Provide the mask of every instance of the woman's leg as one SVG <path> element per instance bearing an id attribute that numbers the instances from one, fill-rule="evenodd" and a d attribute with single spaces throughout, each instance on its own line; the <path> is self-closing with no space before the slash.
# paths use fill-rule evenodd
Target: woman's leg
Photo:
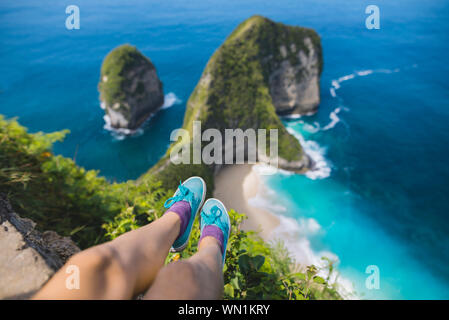
<path id="1" fill-rule="evenodd" d="M 193 299 L 219 299 L 222 297 L 223 285 L 223 271 L 221 244 L 213 237 L 206 237 L 201 240 L 198 252 L 191 257 L 185 260 L 173 262 L 161 269 L 149 291 L 145 294 L 144 299 L 184 299 L 188 300 Z"/>
<path id="2" fill-rule="evenodd" d="M 149 288 L 159 270 L 163 265 L 168 252 L 171 246 L 178 250 L 182 250 L 188 242 L 189 237 L 196 214 L 203 204 L 206 192 L 206 186 L 204 180 L 199 177 L 191 177 L 179 186 L 173 197 L 167 200 L 164 206 L 169 209 L 162 217 L 148 225 L 127 233 L 110 242 L 86 250 L 72 257 L 66 264 L 33 298 L 38 299 L 129 299 Z M 80 279 L 80 289 L 71 289 L 65 284 L 70 275 L 66 275 L 67 267 L 72 266 L 78 267 Z"/>
<path id="3" fill-rule="evenodd" d="M 195 255 L 183 261 L 174 262 L 161 269 L 149 291 L 145 295 L 144 299 L 219 299 L 222 297 L 223 285 L 223 264 L 225 260 L 227 244 L 231 230 L 230 219 L 224 204 L 220 201 L 212 198 L 206 201 L 202 207 L 200 224 L 201 234 L 198 251 Z"/>
<path id="4" fill-rule="evenodd" d="M 173 212 L 167 212 L 160 218 L 145 226 L 122 235 L 112 241 L 90 248 L 73 256 L 33 298 L 38 299 L 129 299 L 147 289 L 152 283 L 159 270 L 163 265 L 166 257 L 171 246 L 180 233 L 181 220 L 178 214 Z M 65 282 L 71 275 L 66 273 L 67 267 L 72 265 L 78 267 L 80 280 L 78 289 L 68 289 Z"/>

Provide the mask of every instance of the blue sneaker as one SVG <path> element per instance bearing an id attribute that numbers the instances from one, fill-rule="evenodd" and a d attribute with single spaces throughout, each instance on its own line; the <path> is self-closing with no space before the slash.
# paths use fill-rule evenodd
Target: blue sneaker
<path id="1" fill-rule="evenodd" d="M 211 198 L 205 202 L 201 211 L 200 217 L 200 221 L 201 237 L 208 236 L 212 236 L 216 238 L 221 243 L 222 247 L 223 259 L 223 267 L 225 262 L 226 252 L 227 246 L 231 230 L 231 224 L 229 216 L 227 211 L 223 203 L 215 198 Z M 210 226 L 218 227 L 222 233 L 222 239 L 220 236 L 219 231 L 215 228 L 207 228 L 206 233 L 204 229 Z"/>
<path id="2" fill-rule="evenodd" d="M 204 180 L 200 177 L 195 176 L 188 178 L 185 182 L 180 184 L 175 194 L 164 203 L 164 207 L 168 209 L 176 203 L 180 201 L 185 201 L 190 204 L 191 212 L 189 221 L 185 230 L 182 234 L 180 234 L 173 244 L 170 252 L 179 252 L 183 250 L 187 246 L 190 236 L 194 220 L 199 210 L 203 204 L 205 199 L 206 193 L 206 185 Z"/>

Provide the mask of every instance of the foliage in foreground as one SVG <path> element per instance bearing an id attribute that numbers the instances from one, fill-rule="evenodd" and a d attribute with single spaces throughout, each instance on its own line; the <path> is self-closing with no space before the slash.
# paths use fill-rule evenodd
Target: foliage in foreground
<path id="1" fill-rule="evenodd" d="M 103 178 L 97 176 L 97 171 L 88 171 L 78 166 L 70 159 L 51 154 L 52 143 L 63 140 L 68 131 L 46 134 L 40 133 L 30 134 L 16 120 L 6 120 L 0 115 L 0 192 L 7 194 L 15 210 L 22 216 L 34 220 L 40 230 L 53 230 L 65 236 L 70 236 L 80 247 L 84 248 L 110 240 L 159 218 L 164 211 L 162 202 L 175 191 L 165 188 L 159 180 L 148 174 L 137 182 L 110 183 Z M 232 233 L 230 237 L 224 274 L 224 298 L 229 299 L 340 299 L 335 287 L 329 284 L 327 280 L 317 275 L 318 269 L 312 266 L 299 270 L 282 243 L 267 244 L 256 233 L 240 230 L 240 224 L 246 217 L 231 210 Z M 195 253 L 199 236 L 198 220 L 188 247 L 180 254 L 168 254 L 167 263 L 188 257 Z"/>

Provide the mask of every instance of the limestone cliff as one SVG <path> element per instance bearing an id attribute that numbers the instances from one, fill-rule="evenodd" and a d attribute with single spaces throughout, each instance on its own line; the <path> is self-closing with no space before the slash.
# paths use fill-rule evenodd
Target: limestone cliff
<path id="1" fill-rule="evenodd" d="M 309 30 L 310 35 L 303 35 L 295 40 L 303 39 L 300 47 L 293 41 L 286 40 L 279 48 L 279 52 L 281 59 L 275 62 L 269 77 L 270 93 L 274 105 L 278 114 L 282 115 L 297 114 L 306 114 L 315 113 L 318 107 L 320 101 L 319 78 L 322 66 L 321 48 L 319 40 L 314 32 Z M 308 31 L 294 28 L 290 31 L 299 33 Z M 269 56 L 267 60 L 276 60 Z M 287 36 L 288 32 L 283 35 Z"/>
<path id="2" fill-rule="evenodd" d="M 218 129 L 225 137 L 224 129 L 278 129 L 279 168 L 297 172 L 303 172 L 314 167 L 313 162 L 303 150 L 298 140 L 288 133 L 278 114 L 307 113 L 315 111 L 319 102 L 319 76 L 323 66 L 320 39 L 316 32 L 310 29 L 280 24 L 260 16 L 253 16 L 240 24 L 210 58 L 196 87 L 188 100 L 183 126 L 193 137 L 193 121 L 200 120 L 202 131 L 212 128 Z M 189 164 L 172 164 L 169 157 L 173 144 L 164 156 L 142 179 L 150 175 L 156 175 L 167 187 L 176 188 L 176 183 L 193 175 L 199 175 L 206 179 L 208 184 L 213 190 L 213 177 L 221 165 Z M 263 162 L 267 160 L 258 155 L 258 161 Z M 221 149 L 225 152 L 227 147 L 224 143 Z"/>
<path id="3" fill-rule="evenodd" d="M 101 104 L 106 113 L 109 124 L 114 128 L 119 128 L 133 130 L 137 129 L 148 117 L 159 109 L 164 104 L 163 86 L 157 75 L 156 69 L 150 60 L 141 54 L 135 47 L 126 44 L 118 47 L 111 51 L 103 61 L 99 86 Z"/>

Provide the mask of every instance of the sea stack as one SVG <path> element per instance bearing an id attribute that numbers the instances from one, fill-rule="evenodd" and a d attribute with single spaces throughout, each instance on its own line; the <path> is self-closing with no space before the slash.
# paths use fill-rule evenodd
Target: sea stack
<path id="1" fill-rule="evenodd" d="M 101 106 L 105 111 L 107 116 L 106 120 L 111 127 L 117 129 L 121 129 L 125 132 L 132 132 L 138 128 L 149 116 L 157 111 L 164 103 L 163 85 L 159 79 L 155 67 L 151 61 L 141 53 L 133 46 L 125 44 L 114 49 L 107 55 L 102 64 L 100 80 L 98 87 L 100 94 Z"/>

